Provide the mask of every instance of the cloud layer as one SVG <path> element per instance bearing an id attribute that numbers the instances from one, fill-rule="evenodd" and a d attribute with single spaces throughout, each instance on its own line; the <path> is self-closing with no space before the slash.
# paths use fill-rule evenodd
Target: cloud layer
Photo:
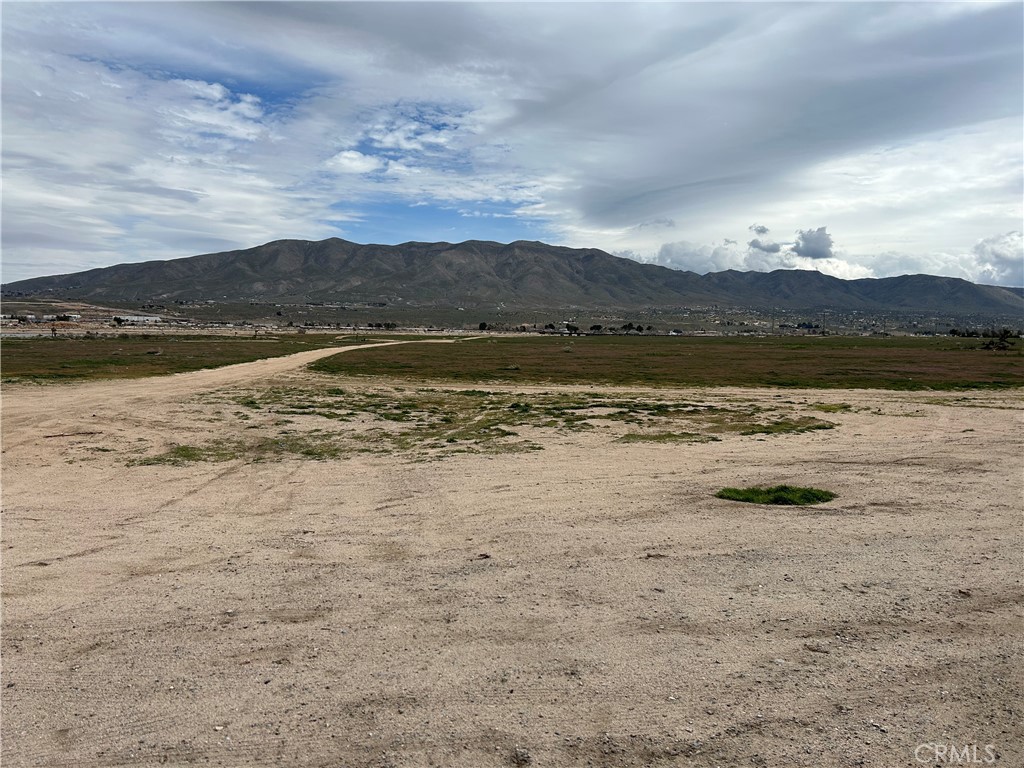
<path id="1" fill-rule="evenodd" d="M 1002 284 L 1021 284 L 1022 112 L 1022 7 L 1018 4 L 727 4 L 269 3 L 3 4 L 3 281 L 118 263 L 245 247 L 280 238 L 344 237 L 363 242 L 521 238 L 592 247 L 690 270 L 812 268 L 849 278 L 921 271 Z"/>

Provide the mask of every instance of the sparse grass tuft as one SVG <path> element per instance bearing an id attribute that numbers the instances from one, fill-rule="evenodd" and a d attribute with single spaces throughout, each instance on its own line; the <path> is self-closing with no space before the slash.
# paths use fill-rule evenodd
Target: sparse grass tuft
<path id="1" fill-rule="evenodd" d="M 237 452 L 222 444 L 211 444 L 204 446 L 175 445 L 164 453 L 139 459 L 129 463 L 134 466 L 164 465 L 179 466 L 189 463 L 204 461 L 217 462 L 230 460 L 237 457 Z"/>
<path id="2" fill-rule="evenodd" d="M 707 443 L 721 440 L 717 436 L 688 432 L 658 432 L 656 433 L 628 433 L 616 439 L 616 442 L 625 443 Z"/>
<path id="3" fill-rule="evenodd" d="M 836 494 L 827 490 L 805 487 L 797 487 L 785 485 L 781 485 L 768 488 L 755 487 L 743 488 L 724 488 L 716 493 L 716 498 L 759 504 L 782 505 L 809 505 L 827 502 L 836 498 Z"/>
<path id="4" fill-rule="evenodd" d="M 810 406 L 812 409 L 823 412 L 830 413 L 850 412 L 854 409 L 849 403 L 815 403 Z"/>
<path id="5" fill-rule="evenodd" d="M 795 434 L 818 430 L 833 429 L 836 424 L 811 417 L 805 417 L 794 419 L 781 419 L 767 424 L 757 425 L 740 433 L 744 435 L 767 434 L 771 435 L 788 433 Z"/>

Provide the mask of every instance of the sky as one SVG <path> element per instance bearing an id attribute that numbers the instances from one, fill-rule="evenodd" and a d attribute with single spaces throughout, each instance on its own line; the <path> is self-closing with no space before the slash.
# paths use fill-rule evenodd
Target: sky
<path id="1" fill-rule="evenodd" d="M 409 241 L 528 240 L 599 249 L 640 261 L 693 271 L 811 269 L 846 279 L 927 273 L 998 285 L 1024 285 L 1024 3 L 934 2 L 683 3 L 4 2 L 0 6 L 2 25 L 2 282 L 112 265 L 246 248 L 285 238 L 395 244 Z"/>

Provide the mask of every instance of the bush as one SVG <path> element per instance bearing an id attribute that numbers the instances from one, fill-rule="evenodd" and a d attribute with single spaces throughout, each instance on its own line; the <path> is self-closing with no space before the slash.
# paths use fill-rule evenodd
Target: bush
<path id="1" fill-rule="evenodd" d="M 754 487 L 741 489 L 737 488 L 724 488 L 716 493 L 716 497 L 724 499 L 760 504 L 787 505 L 806 505 L 822 503 L 833 499 L 837 496 L 832 492 L 820 489 L 781 485 L 768 488 Z"/>

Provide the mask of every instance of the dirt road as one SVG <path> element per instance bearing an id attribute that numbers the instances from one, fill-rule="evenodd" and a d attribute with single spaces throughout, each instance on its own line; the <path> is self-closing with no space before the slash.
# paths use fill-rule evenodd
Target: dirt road
<path id="1" fill-rule="evenodd" d="M 1021 734 L 1022 473 L 1020 393 L 949 395 L 852 391 L 706 390 L 679 394 L 711 403 L 844 403 L 833 430 L 770 437 L 738 436 L 703 444 L 621 444 L 601 430 L 539 433 L 543 451 L 455 455 L 438 461 L 405 454 L 355 454 L 327 462 L 297 458 L 141 465 L 127 459 L 191 435 L 221 430 L 226 415 L 196 397 L 232 388 L 321 386 L 302 365 L 338 349 L 316 352 L 163 378 L 66 386 L 9 386 L 3 392 L 3 598 L 2 757 L 4 766 L 188 765 L 437 766 L 896 766 L 939 765 L 937 745 L 971 747 L 1000 766 L 1024 765 Z M 755 484 L 807 484 L 836 491 L 838 499 L 814 508 L 768 508 L 716 499 L 719 487 Z M 384 386 L 359 380 L 351 388 Z"/>

